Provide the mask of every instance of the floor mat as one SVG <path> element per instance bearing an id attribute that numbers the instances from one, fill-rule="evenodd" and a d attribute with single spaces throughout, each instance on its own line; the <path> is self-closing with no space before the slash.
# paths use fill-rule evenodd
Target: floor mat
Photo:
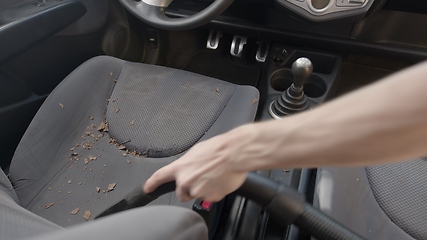
<path id="1" fill-rule="evenodd" d="M 261 71 L 258 68 L 254 67 L 247 66 L 233 62 L 229 53 L 225 52 L 220 52 L 209 50 L 200 50 L 195 53 L 187 63 L 184 69 L 193 72 L 216 78 L 233 83 L 241 85 L 246 85 L 257 86 L 260 76 Z"/>

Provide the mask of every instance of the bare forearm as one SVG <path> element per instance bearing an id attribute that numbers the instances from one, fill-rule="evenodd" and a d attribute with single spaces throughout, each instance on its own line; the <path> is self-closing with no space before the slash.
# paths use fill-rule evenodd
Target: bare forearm
<path id="1" fill-rule="evenodd" d="M 339 165 L 343 166 L 358 165 L 370 165 L 409 159 L 427 155 L 427 64 L 424 63 L 372 85 L 330 102 L 313 110 L 278 120 L 248 125 L 231 133 L 235 135 L 243 134 L 247 131 L 246 141 L 239 146 L 241 155 L 235 159 L 237 169 L 244 170 L 251 170 L 263 168 L 284 167 L 313 167 L 321 165 Z"/>

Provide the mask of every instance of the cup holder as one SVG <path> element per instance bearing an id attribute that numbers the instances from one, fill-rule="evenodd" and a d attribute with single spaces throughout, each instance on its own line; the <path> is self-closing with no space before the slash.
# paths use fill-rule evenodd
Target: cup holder
<path id="1" fill-rule="evenodd" d="M 320 97 L 326 93 L 327 88 L 325 83 L 323 79 L 316 75 L 311 75 L 307 80 L 304 85 L 304 92 L 308 97 L 312 98 L 316 98 Z M 281 69 L 273 73 L 270 79 L 270 83 L 273 89 L 282 92 L 284 91 L 293 83 L 292 78 L 292 74 L 290 70 L 285 69 Z"/>

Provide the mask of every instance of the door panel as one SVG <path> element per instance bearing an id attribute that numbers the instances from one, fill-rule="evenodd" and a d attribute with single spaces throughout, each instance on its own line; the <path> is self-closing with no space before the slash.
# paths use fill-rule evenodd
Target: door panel
<path id="1" fill-rule="evenodd" d="M 94 56 L 105 54 L 116 49 L 109 49 L 105 51 L 105 40 L 115 33 L 116 29 L 121 31 L 125 30 L 125 41 L 139 42 L 130 36 L 136 36 L 129 28 L 128 15 L 115 0 L 64 0 L 60 1 L 54 0 L 0 0 L 0 55 L 0 150 L 2 154 L 0 161 L 0 166 L 5 169 L 9 164 L 15 149 L 32 118 L 44 100 L 62 79 L 81 63 Z M 138 60 L 139 54 L 133 54 L 134 60 Z M 117 28 L 117 23 L 121 24 L 122 28 Z"/>

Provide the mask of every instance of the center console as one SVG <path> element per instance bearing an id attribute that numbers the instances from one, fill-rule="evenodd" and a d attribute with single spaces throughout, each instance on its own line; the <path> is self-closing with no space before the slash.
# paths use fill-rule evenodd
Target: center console
<path id="1" fill-rule="evenodd" d="M 259 89 L 264 97 L 260 103 L 258 121 L 263 121 L 281 118 L 291 114 L 295 114 L 301 111 L 308 111 L 333 97 L 338 84 L 341 65 L 341 56 L 335 53 L 319 51 L 277 43 L 272 43 L 264 63 L 265 70 L 261 77 Z M 236 197 L 228 217 L 227 228 L 225 239 L 278 239 L 287 240 L 310 239 L 293 226 L 284 227 L 269 218 L 259 205 L 240 197 Z M 308 202 L 312 202 L 314 185 L 316 176 L 316 170 L 310 169 L 275 169 L 268 171 L 258 171 L 257 173 L 280 183 L 289 185 L 305 195 Z"/>

